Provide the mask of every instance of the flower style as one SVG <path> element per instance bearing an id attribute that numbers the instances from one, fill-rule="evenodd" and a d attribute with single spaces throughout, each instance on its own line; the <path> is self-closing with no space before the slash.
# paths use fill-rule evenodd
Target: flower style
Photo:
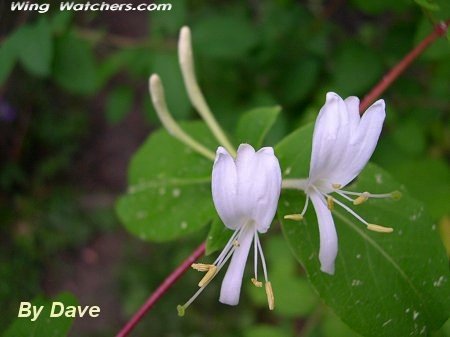
<path id="1" fill-rule="evenodd" d="M 334 274 L 334 266 L 338 248 L 337 234 L 331 212 L 335 204 L 342 207 L 367 226 L 369 230 L 388 233 L 394 229 L 369 223 L 346 205 L 330 194 L 335 193 L 345 199 L 352 201 L 355 206 L 364 202 L 369 198 L 400 198 L 400 192 L 395 192 L 384 194 L 372 194 L 368 192 L 361 193 L 341 190 L 347 185 L 358 175 L 368 162 L 377 144 L 385 117 L 385 104 L 383 100 L 379 100 L 369 107 L 361 118 L 359 112 L 359 98 L 352 96 L 344 100 L 338 94 L 330 92 L 326 96 L 326 102 L 320 111 L 315 123 L 309 176 L 306 180 L 294 179 L 283 182 L 283 188 L 295 188 L 304 190 L 307 196 L 303 211 L 299 214 L 286 215 L 285 219 L 302 220 L 307 209 L 309 200 L 312 202 L 318 219 L 320 239 L 320 247 L 319 258 L 322 271 L 329 274 Z M 353 200 L 351 196 L 357 197 Z"/>
<path id="2" fill-rule="evenodd" d="M 281 187 L 281 170 L 277 159 L 271 147 L 265 147 L 256 152 L 249 144 L 241 144 L 238 149 L 236 160 L 222 147 L 218 147 L 212 173 L 212 192 L 214 204 L 219 215 L 225 226 L 235 231 L 234 232 L 225 247 L 213 264 L 205 264 L 197 263 L 192 265 L 193 268 L 207 273 L 199 283 L 200 288 L 188 302 L 182 306 L 178 306 L 179 315 L 183 315 L 186 309 L 227 262 L 231 257 L 231 261 L 222 283 L 219 301 L 229 305 L 238 305 L 245 266 L 252 243 L 254 244 L 254 276 L 251 280 L 255 286 L 262 287 L 262 282 L 258 281 L 257 267 L 258 263 L 258 256 L 260 256 L 265 280 L 265 287 L 270 310 L 274 309 L 274 299 L 271 284 L 268 279 L 268 275 L 265 261 L 259 238 L 257 233 L 265 233 L 269 228 L 276 211 Z"/>

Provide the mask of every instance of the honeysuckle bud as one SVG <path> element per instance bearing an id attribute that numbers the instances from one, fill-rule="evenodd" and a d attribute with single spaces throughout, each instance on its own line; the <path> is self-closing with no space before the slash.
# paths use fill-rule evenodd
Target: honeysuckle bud
<path id="1" fill-rule="evenodd" d="M 358 205 L 371 198 L 398 198 L 399 192 L 395 192 L 384 194 L 372 194 L 368 192 L 361 193 L 341 190 L 358 175 L 368 162 L 377 144 L 385 117 L 385 104 L 383 100 L 378 100 L 366 110 L 361 118 L 359 112 L 359 98 L 352 96 L 344 100 L 337 94 L 331 92 L 326 95 L 326 102 L 320 111 L 316 121 L 314 130 L 309 177 L 305 180 L 297 179 L 284 182 L 283 186 L 287 188 L 296 188 L 304 190 L 307 195 L 305 206 L 301 214 L 289 215 L 285 216 L 286 219 L 302 219 L 307 209 L 309 199 L 312 203 L 318 219 L 320 238 L 320 248 L 319 257 L 322 271 L 334 275 L 334 266 L 338 248 L 337 234 L 331 212 L 336 204 L 342 207 L 367 226 L 367 229 L 379 232 L 392 232 L 392 228 L 371 224 L 366 221 L 349 207 L 330 193 L 334 193 L 347 200 L 352 201 L 354 205 Z M 353 200 L 351 196 L 357 196 Z"/>
<path id="2" fill-rule="evenodd" d="M 195 269 L 207 272 L 204 278 L 199 284 L 201 288 L 185 305 L 177 307 L 181 315 L 186 308 L 200 293 L 209 282 L 227 262 L 231 257 L 231 261 L 223 281 L 220 294 L 220 302 L 230 305 L 238 305 L 245 266 L 252 243 L 254 247 L 254 256 L 255 260 L 253 284 L 258 287 L 262 287 L 262 282 L 258 281 L 257 266 L 260 257 L 265 281 L 265 288 L 270 309 L 274 309 L 274 300 L 272 288 L 269 280 L 265 261 L 258 235 L 267 231 L 270 226 L 276 211 L 281 187 L 281 170 L 272 148 L 265 147 L 256 152 L 249 144 L 240 144 L 235 160 L 222 146 L 217 149 L 212 175 L 212 192 L 214 204 L 219 215 L 225 226 L 235 231 L 214 264 L 208 265 L 193 264 Z"/>

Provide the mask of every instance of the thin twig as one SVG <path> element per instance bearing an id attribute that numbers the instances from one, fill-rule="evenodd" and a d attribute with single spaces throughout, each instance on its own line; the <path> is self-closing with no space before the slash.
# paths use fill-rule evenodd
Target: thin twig
<path id="1" fill-rule="evenodd" d="M 418 56 L 432 43 L 438 38 L 446 33 L 450 20 L 447 20 L 436 25 L 431 33 L 424 39 L 395 66 L 391 69 L 369 93 L 363 99 L 360 104 L 360 112 L 361 114 L 389 87 Z"/>
<path id="2" fill-rule="evenodd" d="M 124 337 L 129 335 L 129 334 L 143 317 L 154 305 L 168 290 L 190 267 L 194 262 L 204 254 L 205 250 L 205 243 L 203 243 L 198 246 L 190 256 L 182 262 L 182 264 L 175 269 L 163 282 L 151 295 L 148 299 L 142 306 L 134 315 L 116 336 L 117 337 Z"/>

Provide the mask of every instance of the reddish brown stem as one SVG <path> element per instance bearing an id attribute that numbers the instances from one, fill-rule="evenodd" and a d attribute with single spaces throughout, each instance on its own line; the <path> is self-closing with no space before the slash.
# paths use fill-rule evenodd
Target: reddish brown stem
<path id="1" fill-rule="evenodd" d="M 421 53 L 433 42 L 438 38 L 443 35 L 444 35 L 447 30 L 450 20 L 446 20 L 448 21 L 442 22 L 435 26 L 433 31 L 423 40 L 383 77 L 380 81 L 363 99 L 360 104 L 360 112 L 361 114 L 378 98 Z"/>
<path id="2" fill-rule="evenodd" d="M 142 306 L 134 315 L 116 336 L 117 337 L 124 337 L 129 335 L 129 334 L 134 328 L 142 318 L 153 306 L 168 290 L 190 267 L 192 263 L 193 263 L 205 253 L 205 243 L 203 243 L 198 246 L 190 256 L 182 262 L 182 264 L 175 269 L 163 282 L 151 295 L 148 299 Z"/>

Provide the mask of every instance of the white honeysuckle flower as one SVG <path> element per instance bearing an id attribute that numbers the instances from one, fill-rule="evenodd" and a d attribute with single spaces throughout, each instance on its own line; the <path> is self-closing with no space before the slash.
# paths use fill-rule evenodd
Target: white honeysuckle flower
<path id="1" fill-rule="evenodd" d="M 321 265 L 321 270 L 329 274 L 334 274 L 334 266 L 338 248 L 338 239 L 331 211 L 336 203 L 366 225 L 368 229 L 380 232 L 393 232 L 392 228 L 371 224 L 358 215 L 349 207 L 330 194 L 334 193 L 345 199 L 352 201 L 354 205 L 359 205 L 371 197 L 375 198 L 400 197 L 400 192 L 395 192 L 384 194 L 372 194 L 368 192 L 361 193 L 341 190 L 358 176 L 369 160 L 377 144 L 385 117 L 385 102 L 381 99 L 377 101 L 365 111 L 361 118 L 359 111 L 359 98 L 352 96 L 343 100 L 337 93 L 329 92 L 326 96 L 326 102 L 320 111 L 315 123 L 309 175 L 308 179 L 291 179 L 283 182 L 283 187 L 300 189 L 304 190 L 307 196 L 305 206 L 300 214 L 285 215 L 285 219 L 302 220 L 308 206 L 308 201 L 311 200 L 315 210 L 319 226 L 320 240 L 320 247 L 319 258 Z M 356 196 L 356 200 L 349 197 Z"/>
<path id="2" fill-rule="evenodd" d="M 189 301 L 182 306 L 178 306 L 179 315 L 183 315 L 185 310 L 202 291 L 211 280 L 231 257 L 231 261 L 222 283 L 219 301 L 225 304 L 232 305 L 238 305 L 245 266 L 252 243 L 254 244 L 254 276 L 251 280 L 255 286 L 262 287 L 262 282 L 258 281 L 258 258 L 260 257 L 264 275 L 266 291 L 270 310 L 274 309 L 274 299 L 271 284 L 268 279 L 268 275 L 265 260 L 259 239 L 258 233 L 265 233 L 269 228 L 274 217 L 276 211 L 281 188 L 281 172 L 279 164 L 272 147 L 265 147 L 256 152 L 253 147 L 247 144 L 241 144 L 238 149 L 236 160 L 222 147 L 218 147 L 212 173 L 212 193 L 214 204 L 219 215 L 225 226 L 235 231 L 234 232 L 225 247 L 213 264 L 202 264 L 198 263 L 191 265 L 195 269 L 206 272 L 206 274 L 199 284 L 200 288 Z"/>

